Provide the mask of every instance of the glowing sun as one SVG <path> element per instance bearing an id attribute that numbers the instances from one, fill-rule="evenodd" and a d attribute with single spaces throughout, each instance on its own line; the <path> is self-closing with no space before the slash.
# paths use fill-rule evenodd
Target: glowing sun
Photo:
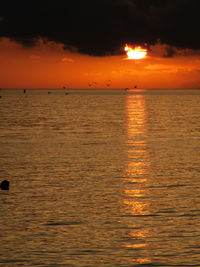
<path id="1" fill-rule="evenodd" d="M 127 43 L 124 49 L 125 53 L 126 51 L 127 59 L 132 59 L 136 60 L 144 58 L 147 54 L 147 49 L 140 47 L 142 46 L 137 46 L 133 48 L 129 46 L 128 47 Z"/>

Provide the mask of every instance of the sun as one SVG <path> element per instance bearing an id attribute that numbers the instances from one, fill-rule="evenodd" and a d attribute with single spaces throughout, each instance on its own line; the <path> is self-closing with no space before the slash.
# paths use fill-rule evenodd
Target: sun
<path id="1" fill-rule="evenodd" d="M 124 49 L 125 53 L 126 51 L 127 59 L 132 59 L 136 60 L 141 59 L 146 57 L 147 53 L 147 49 L 140 47 L 142 46 L 137 46 L 133 48 L 130 46 L 126 44 Z"/>

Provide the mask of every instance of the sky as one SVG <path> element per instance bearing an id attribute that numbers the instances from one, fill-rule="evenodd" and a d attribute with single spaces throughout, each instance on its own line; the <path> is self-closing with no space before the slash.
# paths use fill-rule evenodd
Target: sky
<path id="1" fill-rule="evenodd" d="M 0 88 L 60 88 L 64 86 L 68 88 L 134 88 L 135 84 L 139 88 L 200 88 L 200 39 L 199 32 L 200 24 L 199 20 L 200 0 L 194 0 L 69 0 L 43 0 L 25 1 L 1 0 L 0 5 Z M 123 48 L 127 45 L 146 47 L 147 55 L 144 59 L 134 60 L 128 60 Z"/>

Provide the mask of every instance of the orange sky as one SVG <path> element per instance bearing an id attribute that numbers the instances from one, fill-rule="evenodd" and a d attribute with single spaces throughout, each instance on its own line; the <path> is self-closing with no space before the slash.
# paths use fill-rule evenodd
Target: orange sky
<path id="1" fill-rule="evenodd" d="M 152 48 L 145 59 L 137 60 L 126 60 L 126 55 L 117 56 L 97 57 L 82 55 L 62 49 L 62 45 L 51 43 L 44 44 L 41 41 L 36 47 L 30 48 L 24 48 L 20 45 L 5 39 L 0 39 L 0 88 L 61 88 L 65 86 L 68 88 L 109 88 L 105 85 L 111 80 L 110 88 L 132 88 L 137 84 L 138 88 L 200 88 L 200 53 L 189 51 L 175 51 L 174 56 L 169 58 L 163 57 L 166 46 L 158 44 Z M 88 83 L 92 84 L 89 87 Z"/>

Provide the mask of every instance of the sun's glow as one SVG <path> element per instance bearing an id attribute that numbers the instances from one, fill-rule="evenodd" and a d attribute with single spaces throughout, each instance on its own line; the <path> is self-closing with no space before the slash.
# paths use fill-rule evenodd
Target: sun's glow
<path id="1" fill-rule="evenodd" d="M 132 59 L 136 60 L 141 59 L 145 57 L 146 57 L 147 53 L 147 49 L 145 48 L 140 47 L 142 46 L 137 46 L 133 48 L 130 46 L 127 45 L 127 43 L 124 49 L 125 53 L 126 51 L 127 59 Z"/>

